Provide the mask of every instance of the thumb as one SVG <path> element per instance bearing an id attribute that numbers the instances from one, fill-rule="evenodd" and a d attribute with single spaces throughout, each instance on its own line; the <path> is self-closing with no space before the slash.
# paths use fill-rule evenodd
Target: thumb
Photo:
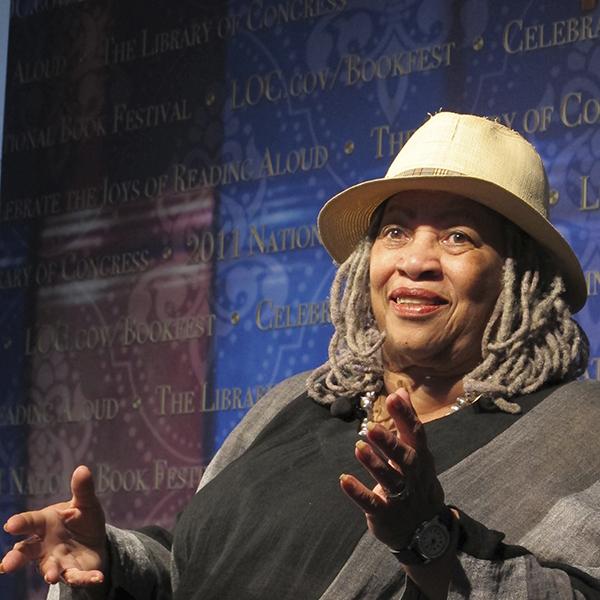
<path id="1" fill-rule="evenodd" d="M 92 472 L 87 466 L 81 465 L 74 470 L 71 480 L 72 500 L 72 505 L 78 508 L 95 507 L 99 504 L 96 496 Z"/>

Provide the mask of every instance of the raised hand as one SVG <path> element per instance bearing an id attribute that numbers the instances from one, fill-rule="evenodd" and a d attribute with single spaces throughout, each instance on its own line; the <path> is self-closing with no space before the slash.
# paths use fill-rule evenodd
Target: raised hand
<path id="1" fill-rule="evenodd" d="M 340 482 L 342 489 L 365 513 L 369 529 L 381 541 L 392 548 L 399 549 L 407 546 L 416 528 L 424 521 L 430 519 L 444 509 L 444 493 L 435 472 L 432 456 L 428 449 L 424 429 L 413 408 L 407 390 L 401 389 L 386 398 L 386 406 L 394 421 L 396 432 L 392 432 L 379 425 L 370 424 L 366 441 L 356 442 L 355 456 L 378 483 L 371 490 L 351 475 L 341 475 Z"/>
<path id="2" fill-rule="evenodd" d="M 84 586 L 102 583 L 104 579 L 103 570 L 106 559 L 106 541 L 104 512 L 95 494 L 91 471 L 86 466 L 79 466 L 73 473 L 71 481 L 72 497 L 70 501 L 55 504 L 36 511 L 25 512 L 11 516 L 4 526 L 5 531 L 13 535 L 22 535 L 27 536 L 24 540 L 17 542 L 5 556 L 0 565 L 0 572 L 9 573 L 17 570 L 32 562 L 37 562 L 39 570 L 47 583 L 56 583 L 61 581 L 74 586 Z"/>

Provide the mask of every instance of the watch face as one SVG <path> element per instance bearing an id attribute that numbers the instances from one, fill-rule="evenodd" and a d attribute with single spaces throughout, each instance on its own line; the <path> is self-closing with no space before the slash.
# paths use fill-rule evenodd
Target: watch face
<path id="1" fill-rule="evenodd" d="M 448 547 L 450 539 L 448 529 L 440 522 L 436 518 L 425 525 L 422 531 L 419 533 L 416 541 L 419 552 L 428 559 L 434 559 L 442 556 Z"/>

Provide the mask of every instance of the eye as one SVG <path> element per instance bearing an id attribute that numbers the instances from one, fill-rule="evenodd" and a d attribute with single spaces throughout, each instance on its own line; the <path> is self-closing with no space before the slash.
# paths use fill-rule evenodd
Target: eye
<path id="1" fill-rule="evenodd" d="M 473 241 L 469 235 L 462 231 L 458 230 L 455 230 L 448 233 L 444 240 L 444 243 L 455 246 L 460 246 L 473 243 Z"/>
<path id="2" fill-rule="evenodd" d="M 389 224 L 391 225 L 386 225 L 380 230 L 379 237 L 389 240 L 401 240 L 407 238 L 408 234 L 405 229 L 400 226 Z"/>

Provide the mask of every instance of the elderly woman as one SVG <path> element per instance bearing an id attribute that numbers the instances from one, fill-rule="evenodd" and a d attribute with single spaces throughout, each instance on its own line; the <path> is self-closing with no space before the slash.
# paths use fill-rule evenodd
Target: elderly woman
<path id="1" fill-rule="evenodd" d="M 428 120 L 408 141 L 383 179 L 365 182 L 342 192 L 327 203 L 318 217 L 322 241 L 340 266 L 330 294 L 334 327 L 327 363 L 311 374 L 288 379 L 261 400 L 227 440 L 205 473 L 199 490 L 177 524 L 171 550 L 168 536 L 106 528 L 89 470 L 80 466 L 72 477 L 73 498 L 69 502 L 10 517 L 5 530 L 30 536 L 6 555 L 1 566 L 8 573 L 35 559 L 51 587 L 50 598 L 261 598 L 343 599 L 358 598 L 591 598 L 600 595 L 600 441 L 592 433 L 600 415 L 596 384 L 572 381 L 586 368 L 587 340 L 570 315 L 584 305 L 586 293 L 582 270 L 568 245 L 546 218 L 548 185 L 539 155 L 519 134 L 482 117 L 441 112 Z M 365 484 L 365 469 L 376 483 Z"/>

